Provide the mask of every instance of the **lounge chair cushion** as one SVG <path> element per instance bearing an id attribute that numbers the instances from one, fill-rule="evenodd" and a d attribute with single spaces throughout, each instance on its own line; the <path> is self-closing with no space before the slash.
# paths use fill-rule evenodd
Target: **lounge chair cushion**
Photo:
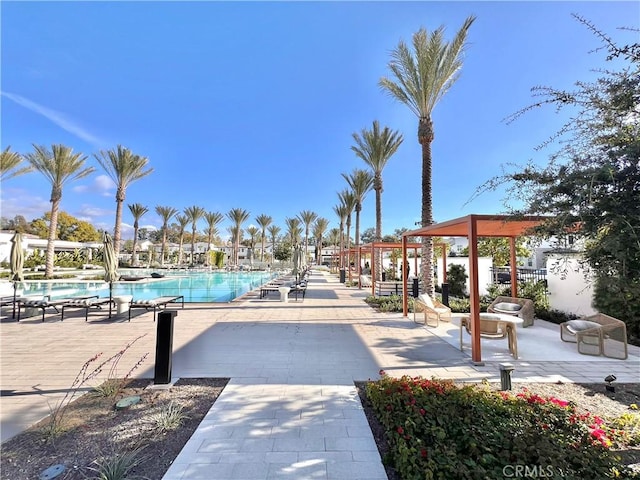
<path id="1" fill-rule="evenodd" d="M 93 305 L 95 303 L 95 299 L 79 299 L 77 300 L 71 300 L 66 303 L 66 306 L 70 306 L 85 307 Z"/>
<path id="2" fill-rule="evenodd" d="M 521 310 L 522 306 L 518 304 L 514 303 L 510 303 L 502 302 L 495 305 L 494 304 L 494 309 L 506 312 L 517 312 Z"/>
<path id="3" fill-rule="evenodd" d="M 598 323 L 590 321 L 584 320 L 571 320 L 567 322 L 565 326 L 567 330 L 571 333 L 575 334 L 579 332 L 587 330 L 596 328 L 600 328 L 602 325 Z"/>

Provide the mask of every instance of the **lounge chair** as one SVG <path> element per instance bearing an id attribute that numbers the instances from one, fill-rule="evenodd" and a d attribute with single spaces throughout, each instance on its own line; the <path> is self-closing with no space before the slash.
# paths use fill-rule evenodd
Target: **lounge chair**
<path id="1" fill-rule="evenodd" d="M 360 285 L 363 287 L 372 287 L 372 281 L 370 276 L 368 275 L 360 275 Z"/>
<path id="2" fill-rule="evenodd" d="M 583 319 L 571 320 L 560 324 L 561 341 L 577 343 L 577 348 L 579 353 L 589 355 L 601 355 L 612 358 L 625 359 L 628 357 L 626 326 L 625 322 L 601 313 L 597 313 Z"/>
<path id="3" fill-rule="evenodd" d="M 61 321 L 63 321 L 65 312 L 65 308 L 85 308 L 85 321 L 88 321 L 88 314 L 89 310 L 93 308 L 101 310 L 105 304 L 112 303 L 114 307 L 116 303 L 113 299 L 106 297 L 91 297 L 93 298 L 79 299 L 73 299 L 68 301 L 62 305 L 61 316 Z"/>
<path id="4" fill-rule="evenodd" d="M 436 299 L 432 299 L 428 294 L 420 294 L 414 301 L 414 322 L 423 324 L 429 326 L 437 327 L 440 321 L 451 321 L 451 309 Z M 419 323 L 417 313 L 424 312 L 424 321 Z M 429 320 L 435 320 L 435 324 L 430 324 Z"/>
<path id="5" fill-rule="evenodd" d="M 178 303 L 179 299 L 181 302 L 181 307 L 184 308 L 184 296 L 180 295 L 178 296 L 164 296 L 149 300 L 133 300 L 130 305 L 129 310 L 129 314 L 128 319 L 130 322 L 131 316 L 131 310 L 134 308 L 144 308 L 147 310 L 153 309 L 153 316 L 154 322 L 156 319 L 156 310 L 165 309 L 169 303 Z"/>
<path id="6" fill-rule="evenodd" d="M 296 301 L 298 300 L 298 296 L 301 292 L 303 302 L 306 294 L 307 285 L 307 281 L 305 280 L 293 286 L 292 286 L 290 292 L 289 290 L 289 295 L 294 294 L 295 296 Z"/>
<path id="7" fill-rule="evenodd" d="M 25 307 L 25 313 L 27 308 L 36 309 L 42 309 L 42 322 L 45 322 L 45 317 L 46 309 L 50 307 L 54 309 L 56 313 L 61 313 L 57 308 L 72 300 L 83 300 L 97 297 L 95 294 L 90 296 L 75 297 L 52 300 L 48 297 L 41 299 L 34 299 L 24 298 L 17 300 L 18 304 L 18 316 L 17 321 L 19 322 L 21 318 L 21 308 Z"/>
<path id="8" fill-rule="evenodd" d="M 505 314 L 517 316 L 523 319 L 523 327 L 533 326 L 534 322 L 535 312 L 533 300 L 513 297 L 499 296 L 487 307 L 487 312 Z"/>

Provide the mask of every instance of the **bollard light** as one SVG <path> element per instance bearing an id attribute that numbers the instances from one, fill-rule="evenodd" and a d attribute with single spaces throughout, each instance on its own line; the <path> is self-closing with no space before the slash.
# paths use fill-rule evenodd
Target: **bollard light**
<path id="1" fill-rule="evenodd" d="M 514 365 L 507 363 L 503 363 L 499 365 L 501 381 L 501 391 L 511 390 L 512 387 L 511 382 L 511 374 L 514 369 Z"/>

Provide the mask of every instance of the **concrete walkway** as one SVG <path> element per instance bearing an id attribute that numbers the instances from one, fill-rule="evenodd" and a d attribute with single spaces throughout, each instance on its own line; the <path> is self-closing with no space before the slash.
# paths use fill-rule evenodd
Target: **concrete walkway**
<path id="1" fill-rule="evenodd" d="M 472 366 L 468 350 L 463 353 L 425 328 L 398 314 L 376 313 L 362 301 L 366 291 L 343 287 L 335 276 L 320 272 L 312 273 L 305 301 L 282 303 L 275 294 L 262 300 L 255 293 L 225 305 L 193 304 L 178 312 L 175 323 L 173 369 L 174 377 L 227 377 L 231 380 L 163 479 L 382 479 L 386 476 L 353 382 L 378 378 L 380 368 L 393 376 L 410 375 L 434 376 L 469 381 L 499 381 L 499 362 L 488 362 L 483 366 Z M 3 441 L 48 414 L 47 402 L 54 404 L 67 391 L 83 362 L 102 350 L 106 357 L 120 350 L 126 343 L 143 334 L 121 361 L 123 372 L 146 353 L 150 353 L 135 376 L 149 378 L 153 376 L 156 325 L 151 314 L 136 310 L 130 323 L 125 319 L 107 320 L 95 313 L 86 324 L 81 313 L 59 322 L 59 315 L 48 315 L 46 323 L 34 318 L 17 323 L 3 315 L 1 322 L 0 378 L 2 389 L 0 411 Z M 514 381 L 552 381 L 601 382 L 605 375 L 615 372 L 619 382 L 640 382 L 637 356 L 627 361 L 589 361 L 576 354 L 576 361 L 554 361 L 551 352 L 548 361 L 515 361 Z"/>

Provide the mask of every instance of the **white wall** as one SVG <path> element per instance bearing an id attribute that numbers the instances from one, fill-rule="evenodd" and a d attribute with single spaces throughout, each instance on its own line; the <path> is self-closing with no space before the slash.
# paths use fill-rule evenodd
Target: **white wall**
<path id="1" fill-rule="evenodd" d="M 547 276 L 550 307 L 568 313 L 573 313 L 577 315 L 590 315 L 596 313 L 591 305 L 593 296 L 593 291 L 592 284 L 584 279 L 584 272 L 578 268 L 579 265 L 577 257 L 561 257 L 551 254 L 547 259 Z M 553 268 L 554 264 L 557 263 L 559 258 L 562 258 L 564 274 L 562 275 Z"/>
<path id="2" fill-rule="evenodd" d="M 478 276 L 479 294 L 483 295 L 487 294 L 487 286 L 491 284 L 491 277 L 492 257 L 478 257 Z M 469 277 L 469 257 L 446 257 L 447 270 L 451 264 L 461 265 L 465 267 L 465 272 Z M 437 268 L 438 282 L 442 284 L 443 272 L 442 258 L 438 258 L 438 264 Z M 470 289 L 470 283 L 469 278 L 467 278 L 466 285 L 466 292 L 469 293 Z"/>

